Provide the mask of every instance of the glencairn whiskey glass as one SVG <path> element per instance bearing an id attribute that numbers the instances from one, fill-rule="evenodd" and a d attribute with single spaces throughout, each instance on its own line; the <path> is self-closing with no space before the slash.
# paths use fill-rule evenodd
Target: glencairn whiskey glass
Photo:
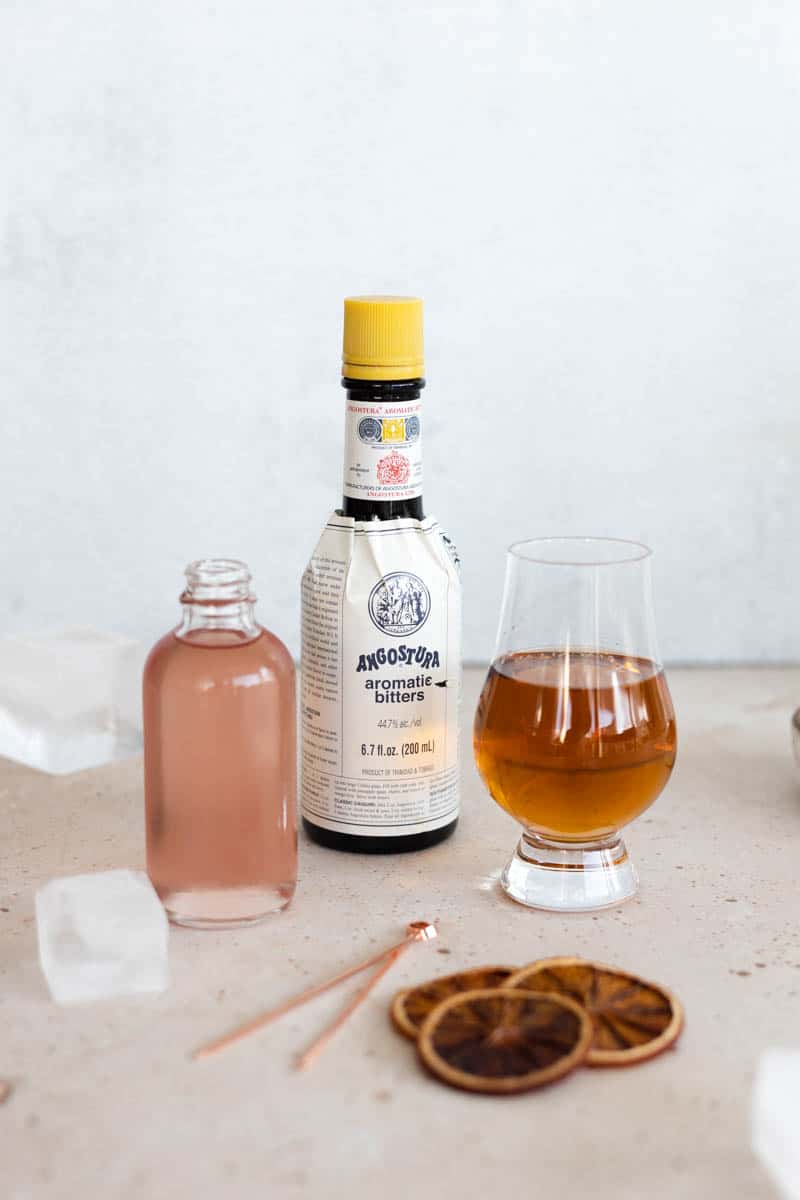
<path id="1" fill-rule="evenodd" d="M 654 803 L 670 777 L 676 754 L 676 728 L 672 704 L 656 643 L 650 569 L 651 551 L 639 543 L 599 538 L 547 538 L 515 543 L 508 550 L 505 586 L 496 650 L 479 701 L 474 724 L 474 750 L 477 767 L 493 799 L 523 826 L 522 837 L 500 880 L 509 897 L 531 907 L 565 911 L 582 911 L 615 905 L 635 894 L 639 881 L 619 831 Z"/>

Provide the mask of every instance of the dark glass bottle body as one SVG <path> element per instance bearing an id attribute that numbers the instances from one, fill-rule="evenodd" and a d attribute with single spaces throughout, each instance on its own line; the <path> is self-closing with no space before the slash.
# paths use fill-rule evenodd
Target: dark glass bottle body
<path id="1" fill-rule="evenodd" d="M 315 825 L 304 816 L 303 825 L 309 837 L 317 843 L 334 849 L 358 853 L 384 854 L 422 850 L 445 840 L 455 831 L 457 818 L 447 825 L 431 831 L 398 836 L 380 837 L 346 834 Z M 393 381 L 372 381 L 343 378 L 342 384 L 351 400 L 373 404 L 389 403 L 396 404 L 417 399 L 425 383 L 424 379 Z M 404 518 L 423 519 L 424 513 L 422 495 L 403 500 L 375 501 L 351 497 L 344 495 L 341 510 L 342 515 L 363 521 Z"/>

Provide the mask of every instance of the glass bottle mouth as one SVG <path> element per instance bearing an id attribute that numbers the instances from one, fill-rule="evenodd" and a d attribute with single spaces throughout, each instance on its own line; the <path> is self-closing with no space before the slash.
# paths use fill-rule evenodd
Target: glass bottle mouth
<path id="1" fill-rule="evenodd" d="M 246 564 L 240 560 L 207 558 L 192 562 L 185 569 L 187 584 L 181 598 L 182 603 L 215 603 L 220 604 L 247 601 L 253 602 L 256 598 L 251 591 L 252 576 Z"/>
<path id="2" fill-rule="evenodd" d="M 652 551 L 645 544 L 630 540 L 596 537 L 568 536 L 535 538 L 512 543 L 508 548 L 508 553 L 511 557 L 537 565 L 569 567 L 588 567 L 619 566 L 644 561 L 652 556 Z"/>

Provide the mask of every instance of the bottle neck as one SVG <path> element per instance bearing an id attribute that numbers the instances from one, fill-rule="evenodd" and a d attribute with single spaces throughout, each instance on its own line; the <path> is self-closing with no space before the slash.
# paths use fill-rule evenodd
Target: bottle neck
<path id="1" fill-rule="evenodd" d="M 182 621 L 176 632 L 177 637 L 191 640 L 203 632 L 220 635 L 222 642 L 254 640 L 262 632 L 256 621 L 254 607 L 256 598 L 251 591 L 251 576 L 245 564 L 235 560 L 207 559 L 192 563 L 186 569 L 186 586 L 180 598 L 183 609 Z"/>
<path id="2" fill-rule="evenodd" d="M 422 496 L 421 390 L 425 385 L 424 379 L 393 381 L 360 380 L 345 378 L 341 382 L 347 393 L 345 435 L 344 478 L 342 514 L 361 520 L 407 517 L 421 520 L 424 514 Z"/>

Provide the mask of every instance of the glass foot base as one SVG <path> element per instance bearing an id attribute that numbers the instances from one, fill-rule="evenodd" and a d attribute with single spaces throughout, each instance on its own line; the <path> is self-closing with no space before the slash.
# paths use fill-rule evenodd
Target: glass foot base
<path id="1" fill-rule="evenodd" d="M 501 877 L 502 887 L 511 898 L 526 906 L 554 911 L 579 912 L 615 906 L 635 895 L 638 889 L 638 876 L 620 836 L 603 842 L 584 844 L 555 842 L 525 832 Z"/>

